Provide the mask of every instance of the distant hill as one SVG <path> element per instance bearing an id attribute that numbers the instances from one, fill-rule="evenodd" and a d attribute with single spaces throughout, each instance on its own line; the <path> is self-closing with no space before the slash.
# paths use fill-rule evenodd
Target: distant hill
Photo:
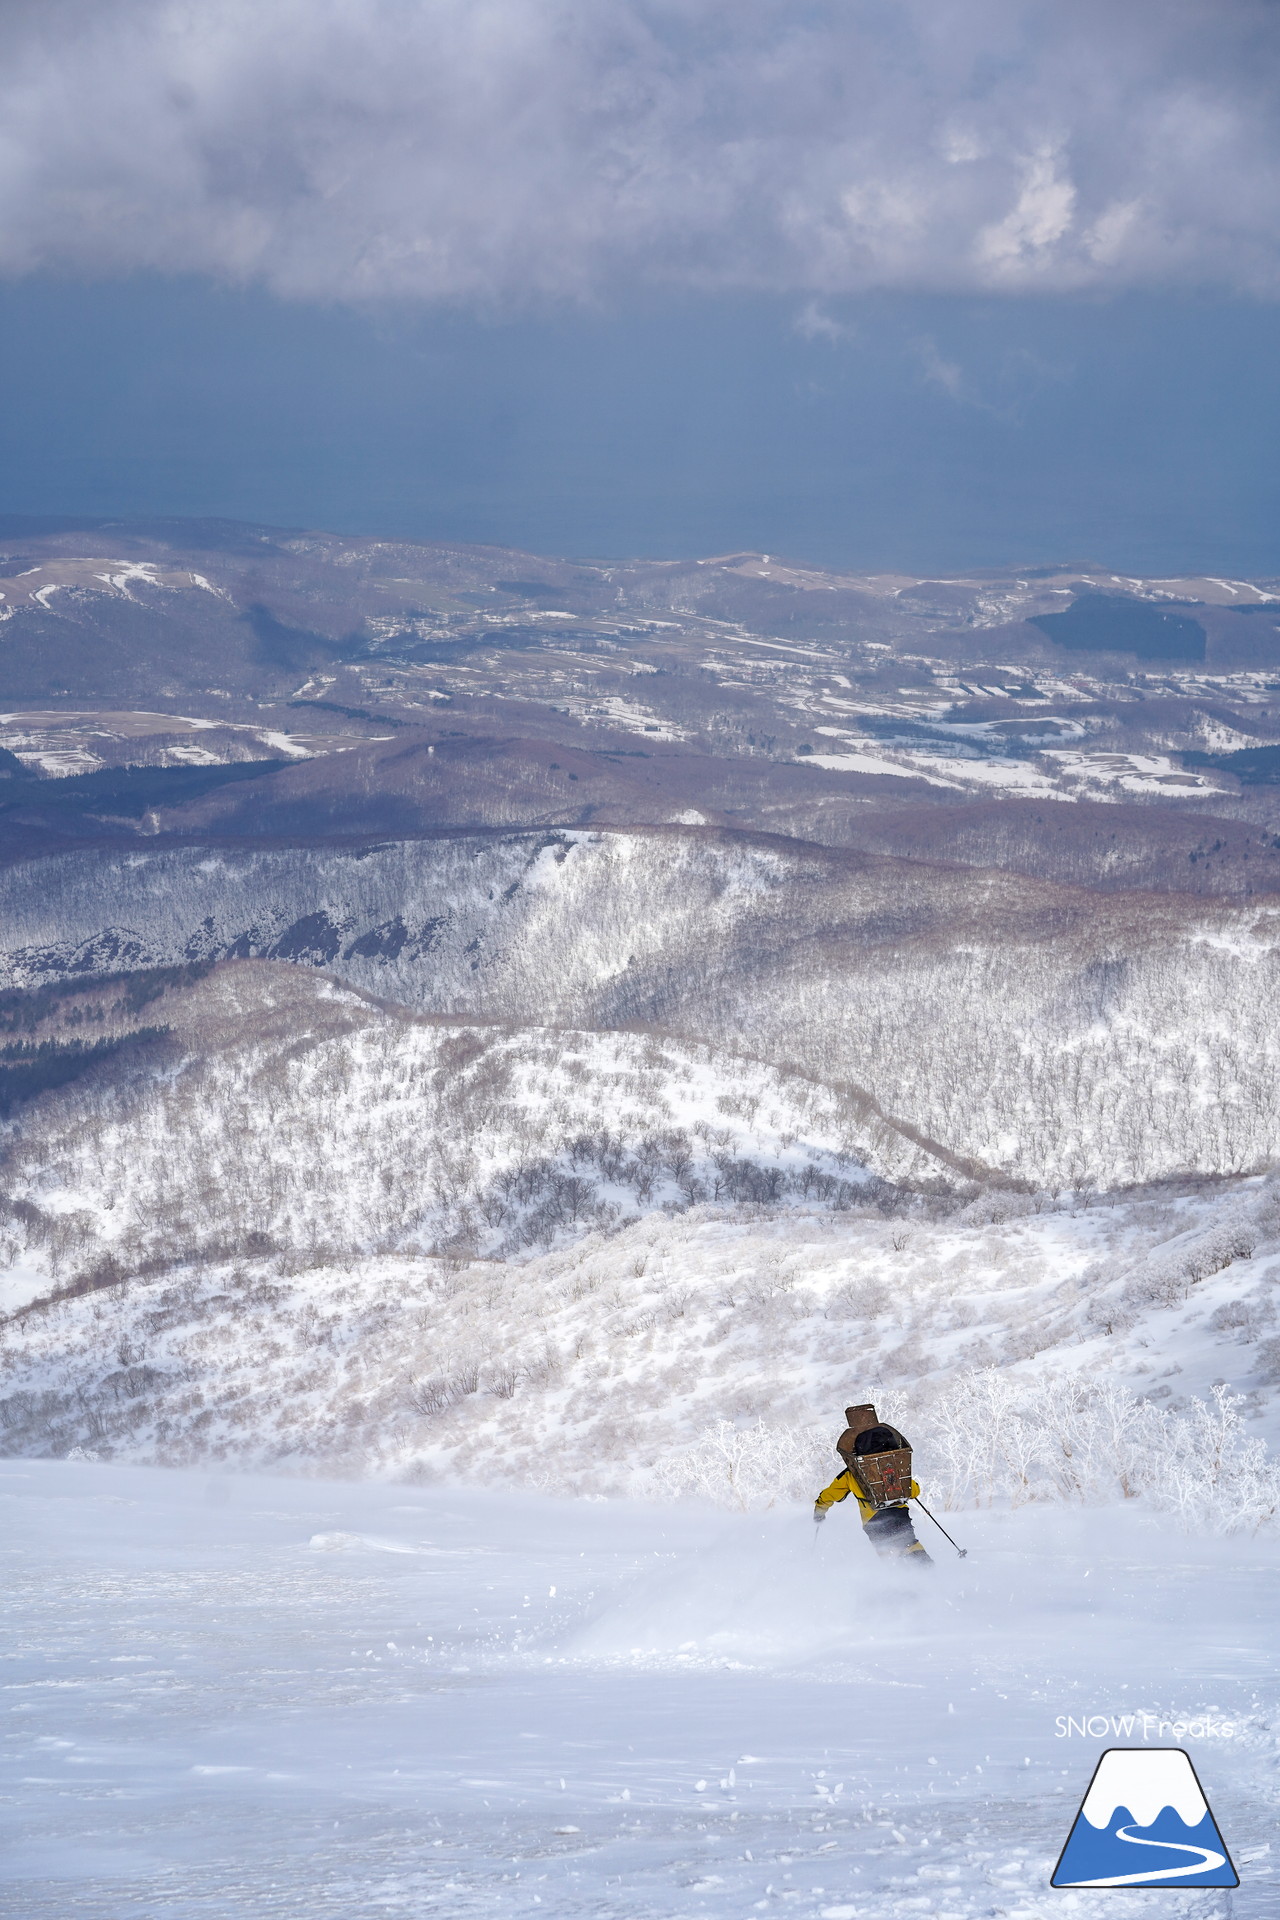
<path id="1" fill-rule="evenodd" d="M 1261 789 L 1280 741 L 1280 602 L 1274 581 L 1120 579 L 1094 567 L 929 580 L 897 575 L 844 575 L 749 551 L 695 561 L 562 559 L 499 548 L 391 541 L 210 521 L 6 521 L 0 534 L 0 860 L 137 838 L 323 841 L 433 834 L 445 828 L 689 825 L 779 833 L 795 840 L 1018 872 L 1108 890 L 1133 886 L 1250 898 L 1280 886 L 1280 824 Z"/>

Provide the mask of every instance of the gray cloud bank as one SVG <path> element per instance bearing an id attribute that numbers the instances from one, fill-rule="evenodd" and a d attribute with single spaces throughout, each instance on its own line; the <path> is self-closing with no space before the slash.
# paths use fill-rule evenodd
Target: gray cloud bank
<path id="1" fill-rule="evenodd" d="M 0 5 L 0 272 L 198 272 L 305 298 L 475 302 L 589 298 L 634 284 L 840 293 L 878 287 L 1023 293 L 1143 285 L 1217 285 L 1273 294 L 1280 288 L 1280 17 L 1272 0 L 35 0 Z"/>

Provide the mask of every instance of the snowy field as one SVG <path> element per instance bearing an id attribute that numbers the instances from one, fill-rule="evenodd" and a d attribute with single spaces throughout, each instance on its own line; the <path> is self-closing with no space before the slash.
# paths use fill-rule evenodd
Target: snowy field
<path id="1" fill-rule="evenodd" d="M 942 1543 L 933 1571 L 876 1563 L 847 1512 L 836 1512 L 815 1542 L 806 1506 L 757 1516 L 513 1493 L 496 1454 L 489 1488 L 442 1491 L 381 1482 L 340 1484 L 69 1461 L 9 1461 L 0 1466 L 8 1627 L 4 1649 L 3 1909 L 25 1919 L 391 1915 L 795 1916 L 877 1920 L 1275 1914 L 1280 1741 L 1272 1655 L 1280 1543 L 1271 1535 L 1194 1540 L 1151 1513 L 1042 1507 L 948 1516 L 971 1556 L 962 1562 Z M 1242 1878 L 1238 1892 L 1050 1892 L 1048 1879 L 1100 1750 L 1141 1737 L 1062 1735 L 1060 1717 L 1143 1715 L 1196 1724 L 1184 1737 Z"/>

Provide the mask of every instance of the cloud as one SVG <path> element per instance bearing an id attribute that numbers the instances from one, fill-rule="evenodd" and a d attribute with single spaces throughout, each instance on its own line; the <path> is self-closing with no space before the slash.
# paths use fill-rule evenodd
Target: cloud
<path id="1" fill-rule="evenodd" d="M 958 403 L 972 403 L 972 396 L 960 364 L 942 357 L 934 338 L 925 336 L 916 343 L 924 379 L 929 383 L 938 387 Z"/>
<path id="2" fill-rule="evenodd" d="M 958 407 L 972 409 L 1011 425 L 1021 421 L 1025 400 L 1049 379 L 1062 377 L 1057 371 L 1024 350 L 1003 354 L 994 366 L 988 366 L 982 379 L 968 373 L 958 361 L 944 356 L 934 338 L 925 334 L 912 342 L 923 382 L 945 394 Z"/>
<path id="3" fill-rule="evenodd" d="M 0 16 L 0 272 L 197 272 L 313 300 L 490 303 L 607 298 L 637 286 L 774 290 L 815 299 L 874 288 L 1015 293 L 1129 286 L 1224 286 L 1272 295 L 1280 290 L 1280 15 L 1268 0 L 789 0 L 8 0 Z"/>
<path id="4" fill-rule="evenodd" d="M 855 336 L 855 330 L 847 324 L 836 319 L 817 300 L 809 300 L 795 317 L 793 323 L 794 332 L 807 341 L 823 340 L 833 345 L 851 342 Z"/>

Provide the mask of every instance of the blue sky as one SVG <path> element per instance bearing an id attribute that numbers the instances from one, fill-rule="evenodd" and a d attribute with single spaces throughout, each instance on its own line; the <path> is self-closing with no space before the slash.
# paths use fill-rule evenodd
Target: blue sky
<path id="1" fill-rule="evenodd" d="M 866 0 L 786 6 L 771 0 L 279 0 L 95 0 L 17 0 L 0 25 L 0 512 L 19 515 L 209 513 L 371 532 L 492 541 L 581 554 L 695 553 L 752 545 L 833 564 L 941 569 L 1090 558 L 1133 571 L 1279 572 L 1277 297 L 1280 293 L 1280 18 L 1270 0 L 1143 0 L 1121 11 L 1085 0 Z"/>

